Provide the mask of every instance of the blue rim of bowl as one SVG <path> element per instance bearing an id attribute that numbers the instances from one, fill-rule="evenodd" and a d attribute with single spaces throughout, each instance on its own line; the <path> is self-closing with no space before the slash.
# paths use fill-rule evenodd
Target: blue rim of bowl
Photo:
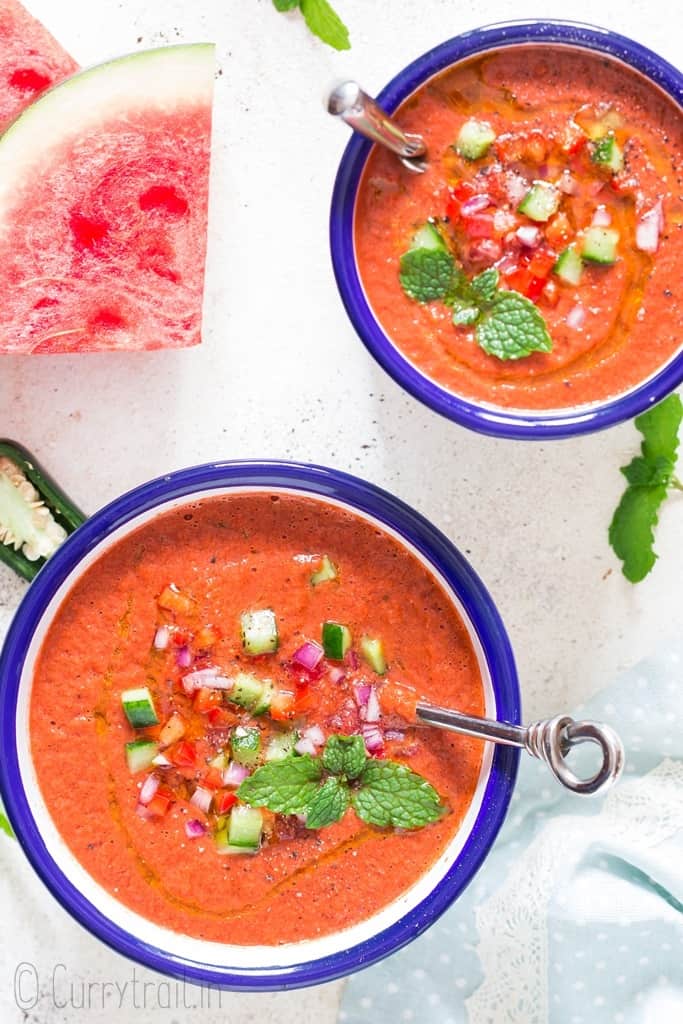
<path id="1" fill-rule="evenodd" d="M 627 393 L 602 403 L 552 412 L 514 411 L 478 404 L 449 391 L 422 373 L 397 349 L 380 326 L 366 298 L 357 269 L 353 239 L 355 201 L 360 178 L 371 149 L 371 143 L 354 134 L 343 153 L 333 191 L 330 219 L 330 239 L 333 267 L 342 301 L 354 328 L 373 357 L 398 384 L 423 403 L 449 419 L 478 432 L 506 438 L 540 440 L 574 436 L 599 430 L 632 418 L 667 395 L 683 381 L 683 352 L 677 355 L 648 380 Z M 556 20 L 527 20 L 501 23 L 462 33 L 420 56 L 397 75 L 376 98 L 390 114 L 426 80 L 455 63 L 488 50 L 534 42 L 570 45 L 610 56 L 634 68 L 683 106 L 683 75 L 675 67 L 641 44 L 610 30 L 575 22 Z"/>
<path id="2" fill-rule="evenodd" d="M 117 499 L 90 518 L 58 550 L 34 580 L 14 618 L 0 656 L 0 712 L 1 716 L 0 791 L 13 828 L 32 866 L 53 895 L 81 925 L 112 948 L 147 967 L 186 981 L 239 990 L 264 991 L 301 987 L 328 982 L 379 961 L 419 935 L 450 906 L 478 870 L 503 823 L 514 785 L 520 752 L 512 748 L 497 746 L 481 806 L 471 833 L 451 868 L 418 906 L 382 932 L 347 950 L 287 967 L 247 968 L 216 967 L 174 955 L 140 940 L 110 921 L 76 889 L 54 862 L 43 841 L 21 781 L 16 739 L 16 707 L 24 659 L 36 627 L 55 592 L 80 561 L 111 533 L 134 518 L 172 499 L 192 498 L 197 492 L 228 487 L 290 488 L 315 497 L 336 499 L 385 523 L 412 544 L 444 576 L 462 602 L 479 637 L 490 670 L 498 716 L 517 724 L 520 720 L 520 695 L 512 651 L 501 618 L 481 581 L 451 542 L 422 516 L 390 494 L 355 477 L 323 467 L 276 461 L 238 461 L 198 466 L 150 481 Z"/>

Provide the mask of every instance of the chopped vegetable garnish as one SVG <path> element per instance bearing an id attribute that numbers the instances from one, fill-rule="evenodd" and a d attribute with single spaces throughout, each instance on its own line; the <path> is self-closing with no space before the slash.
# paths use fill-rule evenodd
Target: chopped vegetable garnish
<path id="1" fill-rule="evenodd" d="M 233 730 L 230 741 L 233 759 L 243 765 L 249 766 L 253 765 L 258 761 L 261 747 L 260 731 L 256 728 L 246 727 L 239 726 Z"/>
<path id="2" fill-rule="evenodd" d="M 323 624 L 322 631 L 322 642 L 325 656 L 333 660 L 342 660 L 344 656 L 351 646 L 352 642 L 351 632 L 346 625 L 331 621 L 327 621 Z"/>
<path id="3" fill-rule="evenodd" d="M 360 642 L 360 649 L 364 658 L 377 674 L 382 675 L 387 671 L 387 663 L 381 639 L 364 636 Z"/>
<path id="4" fill-rule="evenodd" d="M 583 259 L 590 262 L 606 265 L 613 264 L 617 258 L 617 247 L 619 240 L 619 232 L 613 229 L 598 227 L 591 227 L 586 230 L 583 238 L 582 253 Z"/>
<path id="5" fill-rule="evenodd" d="M 182 716 L 177 712 L 171 715 L 171 716 L 162 729 L 159 735 L 159 741 L 162 746 L 168 746 L 176 742 L 184 736 L 186 728 L 185 723 Z"/>
<path id="6" fill-rule="evenodd" d="M 260 655 L 277 651 L 279 644 L 278 632 L 275 614 L 271 609 L 264 609 L 241 614 L 242 644 L 245 652 L 251 655 Z"/>
<path id="7" fill-rule="evenodd" d="M 152 741 L 144 739 L 140 739 L 126 743 L 125 748 L 126 758 L 129 770 L 133 774 L 148 768 L 154 763 L 158 753 L 158 744 Z"/>
<path id="8" fill-rule="evenodd" d="M 158 606 L 163 609 L 177 614 L 184 615 L 191 613 L 194 606 L 194 602 L 192 598 L 181 592 L 175 583 L 167 585 L 157 599 Z"/>
<path id="9" fill-rule="evenodd" d="M 560 202 L 560 194 L 557 188 L 549 182 L 543 181 L 535 181 L 520 204 L 517 210 L 534 221 L 541 222 L 548 221 L 558 210 Z"/>
<path id="10" fill-rule="evenodd" d="M 124 713 L 133 728 L 145 728 L 159 723 L 150 691 L 147 687 L 125 690 L 121 696 Z"/>
<path id="11" fill-rule="evenodd" d="M 474 119 L 470 119 L 462 125 L 456 141 L 455 147 L 459 154 L 468 160 L 476 160 L 486 155 L 497 135 L 488 123 Z"/>
<path id="12" fill-rule="evenodd" d="M 337 579 L 339 574 L 337 567 L 326 554 L 322 556 L 320 568 L 311 575 L 310 579 L 312 586 L 317 586 L 322 583 Z"/>

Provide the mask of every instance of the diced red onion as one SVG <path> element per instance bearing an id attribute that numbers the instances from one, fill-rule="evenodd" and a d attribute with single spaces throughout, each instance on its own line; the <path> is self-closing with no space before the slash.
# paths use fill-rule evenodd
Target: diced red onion
<path id="1" fill-rule="evenodd" d="M 494 238 L 483 238 L 471 244 L 467 254 L 469 259 L 475 261 L 485 261 L 490 263 L 494 263 L 501 257 L 502 251 L 502 246 L 499 240 Z"/>
<path id="2" fill-rule="evenodd" d="M 204 688 L 231 690 L 234 684 L 233 681 L 219 675 L 219 671 L 216 667 L 211 667 L 186 674 L 182 680 L 182 684 L 185 691 L 188 695 L 192 695 L 196 689 Z"/>
<path id="3" fill-rule="evenodd" d="M 316 747 L 322 746 L 325 742 L 325 735 L 321 728 L 317 725 L 312 725 L 302 732 L 302 739 L 310 740 Z"/>
<path id="4" fill-rule="evenodd" d="M 513 172 L 509 172 L 506 176 L 505 181 L 505 189 L 508 199 L 512 206 L 516 208 L 528 192 L 529 186 L 527 181 L 521 176 Z"/>
<path id="5" fill-rule="evenodd" d="M 603 206 L 598 206 L 594 213 L 592 220 L 592 226 L 603 227 L 608 227 L 611 225 L 612 219 L 608 210 Z"/>
<path id="6" fill-rule="evenodd" d="M 238 787 L 250 773 L 247 767 L 232 760 L 223 775 L 223 784 L 230 787 Z"/>
<path id="7" fill-rule="evenodd" d="M 502 275 L 506 276 L 516 272 L 519 268 L 519 256 L 512 253 L 508 253 L 497 263 L 497 268 Z"/>
<path id="8" fill-rule="evenodd" d="M 660 231 L 663 227 L 663 216 L 662 205 L 661 201 L 639 218 L 636 228 L 636 247 L 641 251 L 649 253 L 655 253 L 658 248 Z"/>
<path id="9" fill-rule="evenodd" d="M 147 807 L 140 803 L 138 803 L 135 810 L 137 815 L 144 820 L 152 820 L 154 816 L 148 811 Z"/>
<path id="10" fill-rule="evenodd" d="M 139 803 L 146 807 L 153 799 L 160 784 L 160 779 L 153 774 L 149 774 L 145 780 L 140 791 L 139 798 Z"/>
<path id="11" fill-rule="evenodd" d="M 359 707 L 366 707 L 370 696 L 371 686 L 366 684 L 358 684 L 353 687 L 356 702 Z"/>
<path id="12" fill-rule="evenodd" d="M 200 821 L 196 819 L 192 819 L 185 822 L 185 831 L 188 838 L 193 839 L 200 838 L 206 834 L 207 830 L 206 826 Z"/>
<path id="13" fill-rule="evenodd" d="M 538 246 L 541 240 L 541 231 L 537 226 L 525 225 L 518 228 L 516 232 L 516 236 L 523 245 L 533 249 Z"/>
<path id="14" fill-rule="evenodd" d="M 170 632 L 167 626 L 160 626 L 156 631 L 153 644 L 155 649 L 160 650 L 164 650 L 167 648 L 170 638 Z"/>
<path id="15" fill-rule="evenodd" d="M 307 819 L 307 815 L 303 814 L 296 814 L 294 816 L 299 823 L 303 825 L 306 825 Z"/>
<path id="16" fill-rule="evenodd" d="M 562 173 L 560 177 L 555 183 L 558 189 L 563 193 L 567 195 L 575 195 L 578 191 L 578 184 L 576 180 L 566 168 Z"/>
<path id="17" fill-rule="evenodd" d="M 497 209 L 494 214 L 493 220 L 494 230 L 500 234 L 505 234 L 516 226 L 517 222 L 516 216 L 512 213 L 506 210 L 501 209 Z"/>
<path id="18" fill-rule="evenodd" d="M 314 757 L 317 753 L 317 749 L 315 744 L 308 738 L 302 736 L 295 745 L 295 751 L 299 754 L 309 754 Z"/>
<path id="19" fill-rule="evenodd" d="M 346 676 L 346 672 L 341 668 L 337 666 L 331 666 L 329 670 L 329 675 L 330 681 L 334 684 L 340 684 L 345 681 Z"/>
<path id="20" fill-rule="evenodd" d="M 318 644 L 311 641 L 307 641 L 294 652 L 292 657 L 292 661 L 297 664 L 310 671 L 315 670 L 324 656 L 324 649 Z"/>
<path id="21" fill-rule="evenodd" d="M 177 649 L 176 656 L 176 664 L 181 668 L 188 668 L 191 666 L 193 658 L 189 647 L 185 645 Z"/>
<path id="22" fill-rule="evenodd" d="M 154 757 L 152 762 L 155 766 L 160 767 L 168 767 L 172 766 L 172 762 L 169 761 L 163 754 L 159 753 Z"/>
<path id="23" fill-rule="evenodd" d="M 461 205 L 460 210 L 461 216 L 467 218 L 486 209 L 490 204 L 490 197 L 486 194 L 479 194 L 468 199 Z"/>
<path id="24" fill-rule="evenodd" d="M 361 726 L 361 733 L 363 737 L 367 751 L 373 753 L 383 749 L 384 744 L 384 740 L 382 732 L 376 724 L 365 724 Z"/>
<path id="25" fill-rule="evenodd" d="M 375 687 L 371 685 L 366 708 L 365 721 L 369 723 L 375 723 L 379 721 L 381 717 L 381 711 L 379 701 Z"/>
<path id="26" fill-rule="evenodd" d="M 384 734 L 384 738 L 387 740 L 402 741 L 405 739 L 405 733 L 399 730 L 395 730 L 391 730 L 387 730 Z"/>
<path id="27" fill-rule="evenodd" d="M 359 657 L 357 653 L 354 649 L 350 649 L 345 656 L 345 661 L 349 666 L 352 671 L 357 670 L 360 666 L 360 661 Z"/>
<path id="28" fill-rule="evenodd" d="M 195 790 L 190 800 L 191 804 L 201 810 L 203 813 L 208 814 L 210 808 L 213 795 L 211 791 L 200 786 L 198 786 Z"/>
<path id="29" fill-rule="evenodd" d="M 577 330 L 581 329 L 585 321 L 586 311 L 584 307 L 580 304 L 576 304 L 568 313 L 566 319 L 567 326 L 572 329 Z"/>

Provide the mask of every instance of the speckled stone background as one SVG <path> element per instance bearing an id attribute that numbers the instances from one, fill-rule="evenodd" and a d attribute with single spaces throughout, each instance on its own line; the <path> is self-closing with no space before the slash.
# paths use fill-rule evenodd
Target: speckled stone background
<path id="1" fill-rule="evenodd" d="M 324 463 L 354 472 L 393 491 L 434 521 L 466 552 L 498 603 L 517 653 L 527 718 L 574 706 L 679 629 L 683 592 L 680 556 L 683 500 L 673 497 L 662 513 L 657 546 L 661 559 L 651 577 L 635 589 L 624 581 L 606 542 L 606 528 L 622 488 L 618 469 L 638 444 L 630 425 L 578 440 L 535 445 L 481 438 L 438 417 L 409 398 L 373 363 L 347 321 L 334 284 L 327 247 L 328 204 L 335 170 L 347 137 L 345 128 L 325 115 L 321 101 L 327 83 L 340 76 L 354 76 L 374 93 L 408 60 L 453 34 L 486 23 L 523 16 L 567 16 L 601 23 L 638 39 L 674 63 L 679 57 L 681 16 L 659 0 L 574 2 L 570 11 L 556 0 L 518 4 L 494 0 L 484 6 L 453 0 L 334 0 L 352 32 L 353 50 L 338 55 L 309 37 L 298 15 L 278 15 L 269 0 L 99 0 L 27 0 L 27 4 L 84 65 L 130 50 L 177 41 L 216 40 L 218 55 L 210 243 L 203 347 L 183 352 L 0 360 L 0 433 L 27 444 L 88 512 L 149 477 L 196 462 L 235 457 L 287 457 Z M 226 994 L 202 1001 L 196 992 L 173 1002 L 172 992 L 134 996 L 133 966 L 99 945 L 71 922 L 36 880 L 15 846 L 0 836 L 0 1019 L 8 1024 L 25 1020 L 49 1024 L 109 1020 L 114 1013 L 137 1024 L 205 1021 L 331 1023 L 335 1018 L 339 986 L 266 997 Z M 36 1003 L 21 1010 L 13 993 L 18 963 L 37 965 Z M 25 587 L 0 569 L 0 636 L 4 631 Z M 129 982 L 118 1010 L 118 997 L 82 999 L 82 983 Z M 23 994 L 29 996 L 36 978 L 28 971 Z M 137 970 L 137 985 L 159 978 Z"/>

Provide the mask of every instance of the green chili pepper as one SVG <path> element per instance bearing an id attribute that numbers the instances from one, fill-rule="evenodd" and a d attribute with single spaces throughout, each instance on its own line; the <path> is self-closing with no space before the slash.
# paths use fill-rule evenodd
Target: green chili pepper
<path id="1" fill-rule="evenodd" d="M 9 440 L 0 440 L 0 559 L 26 580 L 33 579 L 41 567 L 66 537 L 85 521 L 85 515 L 78 509 L 25 448 Z"/>

